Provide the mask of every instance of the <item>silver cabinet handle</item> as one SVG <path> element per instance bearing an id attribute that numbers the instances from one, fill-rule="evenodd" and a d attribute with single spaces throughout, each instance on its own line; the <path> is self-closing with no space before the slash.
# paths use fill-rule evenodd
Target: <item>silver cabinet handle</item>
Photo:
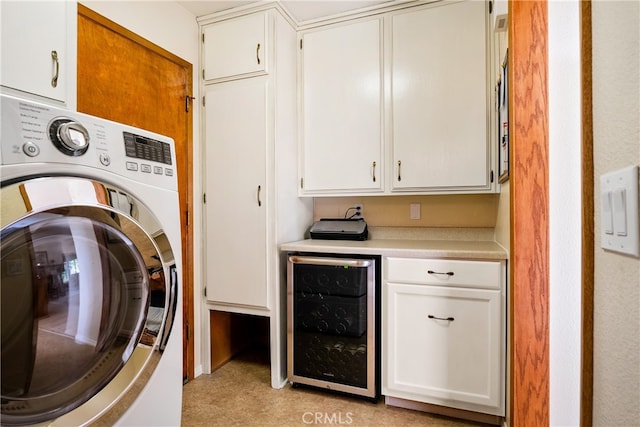
<path id="1" fill-rule="evenodd" d="M 51 57 L 54 63 L 54 74 L 51 80 L 51 86 L 55 88 L 57 86 L 59 74 L 59 62 L 58 55 L 56 50 L 52 50 L 51 53 Z"/>
<path id="2" fill-rule="evenodd" d="M 397 163 L 398 167 L 398 176 L 397 180 L 400 181 L 401 181 L 401 162 L 399 159 Z"/>
<path id="3" fill-rule="evenodd" d="M 261 65 L 260 55 L 259 57 L 260 47 L 261 47 L 260 43 L 258 43 L 256 49 L 256 57 L 258 66 L 260 63 Z"/>
<path id="4" fill-rule="evenodd" d="M 372 165 L 373 173 L 373 182 L 376 182 L 376 161 L 373 161 Z"/>
<path id="5" fill-rule="evenodd" d="M 260 200 L 261 187 L 262 186 L 258 185 L 257 190 L 257 198 L 258 206 L 261 206 L 261 198 Z"/>

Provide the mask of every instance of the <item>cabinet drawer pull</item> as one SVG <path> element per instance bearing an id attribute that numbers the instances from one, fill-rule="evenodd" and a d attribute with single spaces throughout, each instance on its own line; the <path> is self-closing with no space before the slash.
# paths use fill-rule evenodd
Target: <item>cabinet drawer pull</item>
<path id="1" fill-rule="evenodd" d="M 432 270 L 428 270 L 427 273 L 433 275 L 441 275 L 454 276 L 454 272 L 437 272 Z"/>
<path id="2" fill-rule="evenodd" d="M 454 317 L 449 317 L 443 318 L 445 317 L 439 317 L 432 315 L 428 315 L 429 320 L 430 319 L 439 320 L 447 321 L 451 322 L 455 320 Z"/>
<path id="3" fill-rule="evenodd" d="M 55 88 L 57 86 L 59 75 L 59 62 L 58 55 L 56 50 L 52 50 L 51 53 L 51 57 L 54 63 L 54 74 L 51 80 L 51 86 Z"/>
<path id="4" fill-rule="evenodd" d="M 258 206 L 261 206 L 261 198 L 260 200 L 261 187 L 262 186 L 258 185 L 257 190 L 257 200 Z"/>
<path id="5" fill-rule="evenodd" d="M 397 163 L 398 167 L 398 175 L 397 180 L 400 181 L 401 181 L 401 162 L 399 159 Z"/>
<path id="6" fill-rule="evenodd" d="M 374 161 L 372 162 L 373 178 L 373 182 L 376 182 L 376 161 Z"/>
<path id="7" fill-rule="evenodd" d="M 261 64 L 260 55 L 259 57 L 260 47 L 260 43 L 258 43 L 256 49 L 256 54 L 257 64 L 259 65 Z"/>

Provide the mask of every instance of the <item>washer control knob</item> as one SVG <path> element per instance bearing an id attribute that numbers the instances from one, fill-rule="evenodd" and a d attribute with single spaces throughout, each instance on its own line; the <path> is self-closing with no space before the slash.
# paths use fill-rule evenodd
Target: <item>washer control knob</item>
<path id="1" fill-rule="evenodd" d="M 38 155 L 40 152 L 40 150 L 38 146 L 32 142 L 28 141 L 23 144 L 22 149 L 25 154 L 30 157 L 34 157 Z"/>
<path id="2" fill-rule="evenodd" d="M 65 118 L 61 118 L 53 121 L 49 127 L 49 135 L 51 140 L 58 150 L 67 155 L 72 156 L 81 156 L 88 150 L 90 137 L 86 128 L 78 122 Z"/>

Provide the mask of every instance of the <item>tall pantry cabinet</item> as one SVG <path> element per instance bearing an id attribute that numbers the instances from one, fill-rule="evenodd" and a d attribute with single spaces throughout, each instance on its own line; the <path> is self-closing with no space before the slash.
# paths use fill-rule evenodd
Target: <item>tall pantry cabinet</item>
<path id="1" fill-rule="evenodd" d="M 312 200 L 297 198 L 296 83 L 296 32 L 276 5 L 262 10 L 225 16 L 203 17 L 200 21 L 202 40 L 202 64 L 203 117 L 205 212 L 205 255 L 206 305 L 209 310 L 269 317 L 273 387 L 281 387 L 285 382 L 286 366 L 279 361 L 286 360 L 286 311 L 286 290 L 279 287 L 284 283 L 285 268 L 278 249 L 279 243 L 302 239 L 312 220 Z"/>

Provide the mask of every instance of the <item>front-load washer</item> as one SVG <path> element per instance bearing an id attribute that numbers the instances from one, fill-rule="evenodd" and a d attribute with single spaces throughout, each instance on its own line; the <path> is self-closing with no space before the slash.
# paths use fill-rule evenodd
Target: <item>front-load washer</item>
<path id="1" fill-rule="evenodd" d="M 54 426 L 105 425 L 144 426 L 179 425 L 181 417 L 182 383 L 181 245 L 175 147 L 171 138 L 87 115 L 2 94 L 1 101 L 0 173 L 1 379 L 0 424 L 5 425 L 49 425 Z"/>

